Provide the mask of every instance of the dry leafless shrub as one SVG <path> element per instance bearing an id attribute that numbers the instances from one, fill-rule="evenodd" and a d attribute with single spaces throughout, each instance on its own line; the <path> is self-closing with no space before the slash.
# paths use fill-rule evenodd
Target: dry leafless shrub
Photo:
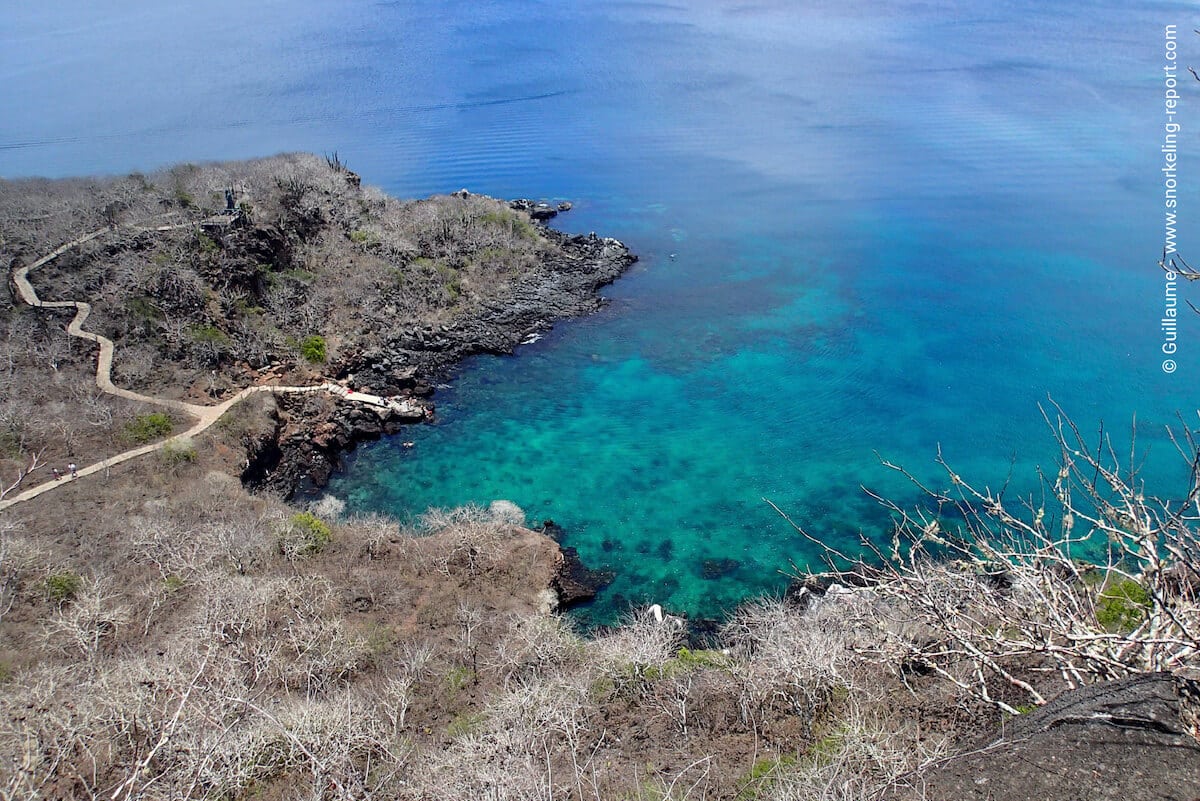
<path id="1" fill-rule="evenodd" d="M 647 609 L 631 613 L 620 626 L 589 644 L 591 659 L 605 675 L 617 682 L 632 680 L 640 682 L 661 669 L 670 660 L 676 656 L 685 634 L 682 626 L 671 617 L 661 621 L 651 610 Z"/>
<path id="2" fill-rule="evenodd" d="M 349 632 L 329 581 L 316 577 L 230 576 L 203 585 L 205 590 L 192 621 L 196 638 L 218 642 L 250 686 L 304 691 L 308 696 L 321 695 L 341 685 L 366 663 L 370 652 L 364 639 Z"/>
<path id="3" fill-rule="evenodd" d="M 384 682 L 375 688 L 373 707 L 388 721 L 394 739 L 408 727 L 407 715 L 419 692 L 419 684 L 429 674 L 434 655 L 434 647 L 427 643 L 406 642 L 399 647 Z"/>
<path id="4" fill-rule="evenodd" d="M 913 776 L 946 755 L 944 740 L 920 735 L 915 727 L 887 714 L 885 705 L 876 700 L 866 708 L 852 702 L 843 711 L 836 724 L 805 754 L 774 776 L 761 797 L 768 801 L 867 801 L 894 798 L 898 790 L 910 788 Z"/>
<path id="5" fill-rule="evenodd" d="M 1200 640 L 1200 445 L 1188 428 L 1175 441 L 1189 471 L 1188 483 L 1176 498 L 1162 499 L 1148 495 L 1138 475 L 1133 437 L 1128 458 L 1123 460 L 1102 430 L 1094 447 L 1058 408 L 1055 418 L 1046 417 L 1060 450 L 1058 470 L 1045 478 L 1042 498 L 1008 499 L 1004 492 L 968 483 L 938 456 L 950 485 L 945 491 L 928 487 L 900 467 L 884 463 L 908 477 L 931 502 L 927 508 L 908 510 L 879 497 L 897 520 L 889 548 L 866 543 L 876 557 L 870 564 L 829 549 L 830 564 L 864 582 L 908 629 L 891 644 L 906 651 L 904 658 L 953 682 L 959 688 L 1012 714 L 1016 708 L 993 691 L 997 682 L 1025 696 L 1026 703 L 1043 704 L 1056 680 L 1069 688 L 1144 671 L 1174 670 L 1197 665 Z"/>
<path id="6" fill-rule="evenodd" d="M 420 527 L 432 537 L 433 550 L 428 556 L 434 568 L 445 575 L 462 574 L 474 576 L 492 567 L 514 535 L 514 527 L 500 519 L 489 510 L 469 505 L 452 509 L 431 509 L 420 517 Z"/>
<path id="7" fill-rule="evenodd" d="M 376 710 L 356 693 L 347 692 L 325 699 L 289 699 L 270 704 L 232 696 L 226 699 L 231 709 L 242 710 L 235 727 L 224 733 L 208 728 L 215 740 L 199 743 L 190 752 L 200 757 L 200 763 L 183 772 L 194 772 L 210 796 L 239 793 L 249 787 L 288 776 L 291 797 L 327 801 L 357 799 L 398 791 L 407 756 L 404 747 L 396 742 Z"/>
<path id="8" fill-rule="evenodd" d="M 41 547 L 24 535 L 20 524 L 11 520 L 1 520 L 0 525 L 0 623 L 11 609 L 17 598 L 24 588 L 32 582 L 35 575 L 45 573 L 49 563 L 49 557 Z"/>
<path id="9" fill-rule="evenodd" d="M 86 664 L 93 665 L 101 654 L 104 647 L 130 619 L 130 610 L 112 580 L 102 578 L 85 578 L 69 600 L 65 601 L 43 624 L 42 635 L 47 647 L 64 655 L 80 659 Z"/>
<path id="10" fill-rule="evenodd" d="M 347 540 L 354 540 L 361 543 L 362 554 L 369 560 L 381 559 L 392 545 L 397 545 L 402 550 L 407 550 L 406 546 L 412 538 L 408 532 L 404 531 L 394 518 L 376 513 L 354 515 L 341 521 L 341 528 Z"/>
<path id="11" fill-rule="evenodd" d="M 318 500 L 308 504 L 308 511 L 327 522 L 338 522 L 346 509 L 346 502 L 331 494 L 325 494 Z"/>
<path id="12" fill-rule="evenodd" d="M 549 615 L 526 615 L 512 618 L 505 633 L 496 644 L 487 666 L 499 675 L 503 685 L 508 688 L 513 682 L 547 675 L 564 670 L 585 669 L 587 648 L 566 618 Z"/>
<path id="13" fill-rule="evenodd" d="M 781 712 L 797 715 L 809 725 L 839 697 L 859 690 L 863 651 L 872 647 L 879 637 L 873 600 L 863 593 L 830 593 L 800 609 L 776 600 L 762 600 L 743 606 L 726 626 L 721 637 L 729 646 L 732 658 L 730 670 L 739 685 L 739 704 L 743 721 L 758 729 L 766 719 Z"/>
<path id="14" fill-rule="evenodd" d="M 345 692 L 329 698 L 262 698 L 244 685 L 216 647 L 203 651 L 188 647 L 162 656 L 111 661 L 89 675 L 65 668 L 37 668 L 0 705 L 0 798 L 103 797 L 117 801 L 140 799 L 225 798 L 239 795 L 252 786 L 287 776 L 294 797 L 341 799 L 370 797 L 373 793 L 393 791 L 406 758 L 377 712 L 355 693 Z"/>
<path id="15" fill-rule="evenodd" d="M 479 715 L 451 724 L 457 735 L 449 746 L 432 748 L 423 753 L 406 797 L 455 799 L 462 798 L 543 799 L 569 796 L 573 792 L 582 794 L 583 781 L 588 771 L 588 719 L 596 710 L 589 698 L 587 676 L 564 674 L 518 682 L 502 693 Z"/>
<path id="16" fill-rule="evenodd" d="M 272 544 L 267 534 L 273 522 L 282 518 L 279 514 L 266 519 L 240 496 L 240 488 L 230 485 L 228 476 L 209 476 L 190 488 L 188 493 L 166 501 L 149 504 L 128 522 L 132 557 L 136 562 L 154 565 L 165 580 L 171 577 L 189 582 L 199 575 L 213 573 L 215 578 L 226 571 L 244 575 L 260 568 L 268 559 Z"/>
<path id="17" fill-rule="evenodd" d="M 72 670 L 46 665 L 31 669 L 18 687 L 10 683 L 0 698 L 0 799 L 41 799 L 55 782 L 63 778 L 94 776 L 98 765 L 97 751 L 103 744 L 103 736 L 94 726 L 95 715 L 91 696 L 81 690 L 88 680 L 81 670 Z"/>

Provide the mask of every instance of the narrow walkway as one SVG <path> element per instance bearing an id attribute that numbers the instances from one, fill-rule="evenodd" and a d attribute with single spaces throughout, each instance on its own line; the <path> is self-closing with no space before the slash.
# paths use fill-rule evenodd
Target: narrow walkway
<path id="1" fill-rule="evenodd" d="M 107 226 L 81 236 L 63 245 L 29 265 L 13 270 L 12 278 L 22 301 L 35 308 L 74 308 L 77 312 L 67 327 L 68 334 L 99 344 L 96 385 L 106 393 L 131 400 L 166 407 L 196 417 L 196 423 L 186 431 L 165 440 L 126 451 L 93 464 L 77 469 L 77 478 L 52 479 L 0 501 L 0 511 L 81 478 L 106 470 L 112 466 L 197 436 L 219 420 L 230 408 L 248 396 L 259 392 L 292 393 L 327 392 L 351 401 L 410 414 L 422 408 L 408 400 L 394 400 L 352 391 L 338 384 L 328 383 L 311 386 L 255 386 L 244 389 L 231 398 L 215 406 L 200 405 L 172 399 L 157 398 L 115 386 L 110 379 L 115 345 L 109 338 L 81 329 L 91 311 L 91 304 L 83 301 L 42 301 L 28 279 L 28 273 L 110 230 Z M 142 231 L 166 231 L 199 225 L 206 221 L 168 225 L 155 228 L 136 228 Z"/>

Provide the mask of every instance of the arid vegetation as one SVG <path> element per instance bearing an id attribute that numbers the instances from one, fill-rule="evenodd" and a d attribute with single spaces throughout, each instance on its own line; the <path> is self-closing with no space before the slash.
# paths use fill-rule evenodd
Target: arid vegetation
<path id="1" fill-rule="evenodd" d="M 805 613 L 776 602 L 756 605 L 730 624 L 729 651 L 687 649 L 683 627 L 642 612 L 620 629 L 585 640 L 547 609 L 556 551 L 552 543 L 480 509 L 431 516 L 422 532 L 405 531 L 383 518 L 329 521 L 245 496 L 236 484 L 193 464 L 174 480 L 170 497 L 111 499 L 114 518 L 88 523 L 92 558 L 72 553 L 70 532 L 51 530 L 33 507 L 5 520 L 4 689 L 0 710 L 0 754 L 6 797 L 223 798 L 282 792 L 316 798 L 347 798 L 384 793 L 401 798 L 748 797 L 787 785 L 795 771 L 829 772 L 851 738 L 883 737 L 883 708 L 866 706 L 859 693 L 882 684 L 847 646 L 870 635 L 866 618 L 844 600 L 816 603 Z M 913 751 L 898 763 L 880 761 L 861 781 L 889 781 L 923 751 Z M 819 759 L 804 756 L 819 742 Z"/>

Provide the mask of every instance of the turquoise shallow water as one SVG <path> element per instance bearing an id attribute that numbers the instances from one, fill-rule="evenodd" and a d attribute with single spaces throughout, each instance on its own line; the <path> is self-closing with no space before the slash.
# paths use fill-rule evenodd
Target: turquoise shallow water
<path id="1" fill-rule="evenodd" d="M 19 9 L 0 21 L 0 101 L 15 112 L 0 118 L 0 175 L 56 175 L 149 168 L 171 161 L 242 157 L 288 149 L 335 150 L 368 180 L 402 196 L 468 188 L 497 195 L 573 199 L 577 207 L 557 223 L 571 231 L 595 230 L 627 240 L 643 261 L 606 292 L 612 303 L 599 315 L 561 325 L 513 358 L 476 358 L 438 398 L 438 423 L 406 432 L 412 451 L 388 440 L 359 449 L 329 489 L 356 509 L 412 515 L 426 508 L 505 498 L 563 526 L 587 563 L 616 571 L 614 585 L 581 617 L 609 621 L 631 602 L 657 601 L 697 616 L 716 615 L 748 596 L 782 589 L 789 563 L 808 564 L 817 554 L 761 501 L 770 497 L 813 533 L 844 546 L 887 530 L 887 518 L 859 486 L 915 501 L 879 455 L 933 479 L 938 446 L 961 474 L 998 486 L 1011 472 L 1018 489 L 1056 455 L 1037 406 L 1053 396 L 1089 432 L 1103 422 L 1124 436 L 1136 414 L 1149 485 L 1172 493 L 1181 474 L 1162 431 L 1180 411 L 1194 421 L 1200 328 L 1193 317 L 1181 323 L 1177 374 L 1161 371 L 1162 123 L 1163 25 L 1195 28 L 1195 9 L 1187 4 L 939 3 L 584 4 L 472 3 L 265 3 L 246 8 L 217 0 L 191 16 L 159 4 L 130 3 L 108 13 L 83 4 Z M 1189 85 L 1182 112 L 1184 165 L 1193 152 L 1196 92 Z M 1183 187 L 1183 251 L 1194 228 L 1193 189 Z M 1180 34 L 1180 52 L 1200 64 L 1198 45 Z"/>

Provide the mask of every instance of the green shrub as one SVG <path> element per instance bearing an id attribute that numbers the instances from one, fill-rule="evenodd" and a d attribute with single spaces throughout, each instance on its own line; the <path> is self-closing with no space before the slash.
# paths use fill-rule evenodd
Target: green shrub
<path id="1" fill-rule="evenodd" d="M 310 512 L 300 512 L 291 516 L 279 535 L 279 550 L 289 558 L 311 555 L 319 552 L 332 541 L 332 532 L 330 526 Z"/>
<path id="2" fill-rule="evenodd" d="M 447 735 L 451 738 L 459 738 L 478 730 L 482 724 L 486 721 L 486 717 L 480 713 L 463 713 L 455 717 L 447 726 Z"/>
<path id="3" fill-rule="evenodd" d="M 1098 595 L 1096 601 L 1096 611 L 1097 621 L 1108 631 L 1116 633 L 1127 633 L 1133 631 L 1142 622 L 1151 606 L 1151 597 L 1144 587 L 1127 577 L 1114 581 L 1110 581 Z"/>
<path id="4" fill-rule="evenodd" d="M 520 239 L 535 241 L 540 238 L 536 226 L 526 218 L 506 208 L 486 212 L 477 219 L 486 226 L 505 230 Z"/>
<path id="5" fill-rule="evenodd" d="M 150 442 L 170 434 L 174 426 L 173 422 L 167 414 L 160 412 L 155 412 L 138 416 L 124 425 L 124 437 L 131 442 L 141 444 Z"/>
<path id="6" fill-rule="evenodd" d="M 358 229 L 350 232 L 350 239 L 357 244 L 362 244 L 367 243 L 370 238 L 370 233 L 364 229 Z"/>
<path id="7" fill-rule="evenodd" d="M 179 439 L 181 440 L 167 442 L 160 452 L 162 460 L 169 466 L 173 467 L 195 462 L 198 456 L 195 444 L 189 439 Z"/>
<path id="8" fill-rule="evenodd" d="M 752 766 L 748 773 L 738 781 L 739 789 L 737 797 L 740 801 L 748 801 L 759 797 L 766 792 L 780 776 L 780 774 L 796 764 L 795 757 L 788 755 L 776 758 L 768 757 L 757 760 Z"/>
<path id="9" fill-rule="evenodd" d="M 197 244 L 203 254 L 213 254 L 220 250 L 220 247 L 214 239 L 203 233 L 197 234 Z"/>
<path id="10" fill-rule="evenodd" d="M 660 665 L 650 665 L 645 668 L 644 675 L 647 680 L 654 681 L 703 669 L 728 669 L 730 665 L 730 659 L 719 651 L 711 650 L 691 650 L 687 648 L 680 648 L 675 656 Z"/>
<path id="11" fill-rule="evenodd" d="M 271 271 L 262 275 L 268 286 L 277 289 L 281 287 L 294 289 L 310 287 L 316 279 L 316 273 L 300 269 L 287 269 L 279 270 L 273 265 L 266 265 L 266 268 Z M 297 347 L 297 340 L 293 337 L 288 337 L 288 346 Z"/>
<path id="12" fill-rule="evenodd" d="M 506 227 L 510 226 L 516 217 L 515 213 L 508 209 L 496 209 L 482 214 L 479 218 L 485 225 Z"/>
<path id="13" fill-rule="evenodd" d="M 23 444 L 24 440 L 21 434 L 24 427 L 20 422 L 16 422 L 13 426 L 11 430 L 0 431 L 0 454 L 12 458 L 20 458 L 23 453 Z"/>
<path id="14" fill-rule="evenodd" d="M 228 335 L 218 328 L 210 325 L 211 326 L 191 326 L 187 331 L 189 338 L 196 343 L 205 344 L 227 345 L 230 341 Z"/>
<path id="15" fill-rule="evenodd" d="M 47 594 L 51 601 L 61 604 L 71 600 L 75 597 L 82 586 L 82 578 L 78 574 L 68 571 L 62 571 L 50 575 L 45 582 L 45 587 Z"/>
<path id="16" fill-rule="evenodd" d="M 514 220 L 512 228 L 513 232 L 520 238 L 531 242 L 537 242 L 540 238 L 537 229 L 531 222 L 518 217 Z"/>
<path id="17" fill-rule="evenodd" d="M 467 684 L 475 679 L 475 673 L 468 668 L 464 667 L 455 667 L 450 670 L 446 676 L 446 682 L 451 693 L 456 693 L 467 685 Z"/>
<path id="18" fill-rule="evenodd" d="M 691 650 L 685 647 L 678 650 L 677 657 L 682 666 L 692 668 L 716 668 L 721 669 L 728 668 L 731 660 L 719 650 Z"/>
<path id="19" fill-rule="evenodd" d="M 136 320 L 145 323 L 151 323 L 162 319 L 162 313 L 155 305 L 152 299 L 145 297 L 134 297 L 126 301 L 125 306 L 127 313 Z"/>
<path id="20" fill-rule="evenodd" d="M 315 364 L 324 364 L 327 360 L 326 340 L 322 336 L 316 335 L 308 337 L 302 341 L 300 348 L 301 353 L 304 359 Z"/>
<path id="21" fill-rule="evenodd" d="M 377 623 L 368 627 L 365 636 L 365 646 L 368 656 L 372 659 L 377 661 L 394 648 L 396 641 L 396 635 L 390 627 Z"/>
<path id="22" fill-rule="evenodd" d="M 848 727 L 844 723 L 833 731 L 822 736 L 815 740 L 808 749 L 806 757 L 817 765 L 826 765 L 832 762 L 837 755 L 845 749 L 849 733 Z"/>

